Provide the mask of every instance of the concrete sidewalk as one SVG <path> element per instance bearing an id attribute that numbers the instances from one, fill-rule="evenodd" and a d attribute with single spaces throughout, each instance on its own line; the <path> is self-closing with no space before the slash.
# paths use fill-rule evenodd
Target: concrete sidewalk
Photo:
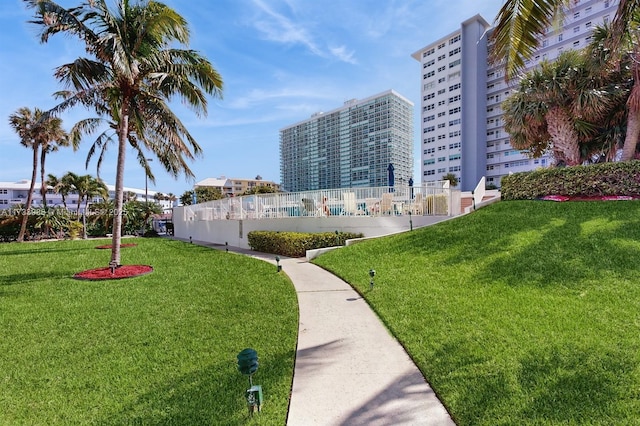
<path id="1" fill-rule="evenodd" d="M 300 317 L 298 342 L 292 391 L 287 426 L 337 425 L 455 425 L 448 413 L 402 347 L 390 334 L 366 302 L 346 283 L 325 270 L 302 259 L 282 258 L 280 263 L 294 284 L 298 297 Z M 230 247 L 230 251 L 242 253 L 274 263 L 274 256 Z M 224 249 L 224 247 L 207 245 L 215 248 Z"/>

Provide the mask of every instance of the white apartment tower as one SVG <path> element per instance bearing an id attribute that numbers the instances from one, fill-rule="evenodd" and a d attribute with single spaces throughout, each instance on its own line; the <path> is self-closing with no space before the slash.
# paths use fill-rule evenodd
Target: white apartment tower
<path id="1" fill-rule="evenodd" d="M 461 24 L 460 29 L 412 54 L 422 65 L 421 81 L 422 181 L 440 180 L 443 174 L 451 172 L 459 176 L 461 189 L 467 191 L 474 189 L 481 177 L 486 176 L 486 184 L 499 187 L 501 178 L 511 172 L 519 172 L 552 165 L 551 157 L 533 159 L 513 148 L 504 127 L 501 104 L 509 95 L 513 85 L 505 82 L 503 70 L 499 67 L 489 67 L 487 60 L 490 26 L 481 16 L 477 15 Z M 576 0 L 565 14 L 563 22 L 551 28 L 540 41 L 540 47 L 527 64 L 530 69 L 543 60 L 554 60 L 563 50 L 584 48 L 589 42 L 593 28 L 613 19 L 619 0 Z"/>
<path id="2" fill-rule="evenodd" d="M 387 91 L 361 100 L 349 100 L 340 108 L 324 113 L 316 113 L 310 118 L 280 130 L 280 168 L 282 188 L 286 191 L 298 191 L 339 188 L 388 186 L 389 164 L 393 164 L 395 184 L 407 184 L 413 175 L 413 103 L 392 90 Z"/>

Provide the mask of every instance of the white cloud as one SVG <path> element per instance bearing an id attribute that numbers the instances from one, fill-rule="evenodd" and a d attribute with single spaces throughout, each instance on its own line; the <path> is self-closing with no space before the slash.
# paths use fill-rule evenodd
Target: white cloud
<path id="1" fill-rule="evenodd" d="M 254 26 L 267 40 L 292 45 L 299 44 L 303 46 L 315 55 L 324 58 L 335 58 L 346 63 L 355 64 L 356 62 L 353 56 L 353 52 L 347 52 L 346 47 L 342 46 L 334 48 L 328 48 L 320 46 L 310 30 L 301 23 L 273 10 L 263 0 L 252 0 L 262 13 L 253 22 Z M 292 4 L 288 4 L 288 8 L 292 9 Z"/>
<path id="2" fill-rule="evenodd" d="M 355 64 L 358 62 L 354 59 L 354 55 L 353 51 L 348 52 L 345 46 L 338 46 L 340 47 L 330 48 L 330 52 L 341 61 L 353 64 Z"/>

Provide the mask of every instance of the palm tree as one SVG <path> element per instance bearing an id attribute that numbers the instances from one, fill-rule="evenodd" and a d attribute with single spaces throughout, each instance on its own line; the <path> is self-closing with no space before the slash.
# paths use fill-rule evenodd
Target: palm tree
<path id="1" fill-rule="evenodd" d="M 592 77 L 593 71 L 588 61 L 589 57 L 579 51 L 571 50 L 562 53 L 554 62 L 543 61 L 540 65 L 525 75 L 521 80 L 513 98 L 508 100 L 503 107 L 506 131 L 515 135 L 513 143 L 514 147 L 525 141 L 541 153 L 549 143 L 557 163 L 565 164 L 570 166 L 582 163 L 589 151 L 581 149 L 582 145 L 592 138 L 599 122 L 607 115 L 612 102 L 608 92 L 601 87 L 602 80 Z M 547 139 L 540 139 L 548 135 Z"/>
<path id="2" fill-rule="evenodd" d="M 179 49 L 172 46 L 188 43 L 189 33 L 186 21 L 172 9 L 161 3 L 151 0 L 143 0 L 134 3 L 127 0 L 117 0 L 114 7 L 108 7 L 105 0 L 94 0 L 68 10 L 50 0 L 24 0 L 37 13 L 33 22 L 42 28 L 40 39 L 45 42 L 53 35 L 61 32 L 76 36 L 84 43 L 90 58 L 79 58 L 75 62 L 58 67 L 54 75 L 70 89 L 59 93 L 64 100 L 55 110 L 59 111 L 79 104 L 92 108 L 111 125 L 117 137 L 118 155 L 117 159 L 115 208 L 112 249 L 110 265 L 114 267 L 120 265 L 120 252 L 125 160 L 127 142 L 140 154 L 144 149 L 154 154 L 169 173 L 176 177 L 183 171 L 188 178 L 194 176 L 185 160 L 200 154 L 201 149 L 180 120 L 169 108 L 168 101 L 177 96 L 198 114 L 207 114 L 207 94 L 221 97 L 222 79 L 211 63 L 195 51 Z M 92 130 L 89 124 L 84 130 Z M 148 177 L 151 172 L 145 167 Z"/>
<path id="3" fill-rule="evenodd" d="M 70 145 L 73 145 L 74 152 L 78 147 L 78 140 L 70 137 L 61 127 L 62 119 L 50 116 L 45 117 L 49 122 L 47 140 L 43 140 L 40 151 L 40 164 L 41 190 L 42 202 L 45 210 L 47 206 L 46 200 L 47 186 L 45 176 L 45 164 L 47 155 L 52 152 L 58 151 L 60 147 L 66 147 Z"/>
<path id="4" fill-rule="evenodd" d="M 603 132 L 604 124 L 615 127 L 615 119 L 619 117 L 620 104 L 626 93 L 624 86 L 612 83 L 620 80 L 620 73 L 612 74 L 607 68 L 606 54 L 606 49 L 602 49 L 600 34 L 604 31 L 599 29 L 588 49 L 583 52 L 573 50 L 564 52 L 553 62 L 544 61 L 537 67 L 525 74 L 515 91 L 503 104 L 505 128 L 511 136 L 511 143 L 515 148 L 528 150 L 535 157 L 540 156 L 550 148 L 557 164 L 577 165 L 597 154 L 609 157 L 615 132 L 610 134 L 613 138 L 606 140 L 592 135 Z"/>
<path id="5" fill-rule="evenodd" d="M 535 0 L 531 1 L 513 0 L 506 0 L 496 18 L 496 23 L 491 37 L 493 46 L 490 53 L 490 60 L 494 63 L 504 64 L 506 81 L 516 77 L 519 71 L 524 70 L 526 60 L 532 56 L 547 28 L 562 16 L 567 7 L 571 5 L 571 0 Z M 610 50 L 619 58 L 630 52 L 632 73 L 634 84 L 627 101 L 628 113 L 625 140 L 621 159 L 625 161 L 634 158 L 640 130 L 640 39 L 637 29 L 640 4 L 637 0 L 620 0 L 615 18 L 612 22 L 612 30 L 607 44 Z"/>
<path id="6" fill-rule="evenodd" d="M 70 172 L 68 172 L 60 178 L 50 173 L 46 181 L 48 186 L 53 188 L 54 192 L 61 195 L 62 202 L 65 209 L 67 208 L 66 202 L 66 198 L 68 194 L 72 191 L 72 181 L 75 175 Z"/>
<path id="7" fill-rule="evenodd" d="M 108 198 L 108 190 L 105 184 L 100 180 L 90 175 L 84 175 L 80 176 L 70 172 L 64 175 L 66 176 L 72 190 L 76 192 L 78 196 L 77 203 L 77 219 L 80 220 L 81 207 L 83 200 L 85 204 L 84 211 L 86 212 L 90 200 L 98 195 L 104 199 Z"/>
<path id="8" fill-rule="evenodd" d="M 61 120 L 51 116 L 36 108 L 32 111 L 26 107 L 22 107 L 9 117 L 9 123 L 19 136 L 21 144 L 26 147 L 32 149 L 33 153 L 32 160 L 32 174 L 30 187 L 26 203 L 21 226 L 17 241 L 21 242 L 24 240 L 29 212 L 32 204 L 33 196 L 38 168 L 38 159 L 40 154 L 42 167 L 44 167 L 44 156 L 47 154 L 41 154 L 41 150 L 45 151 L 49 149 L 50 144 L 60 142 L 66 139 L 67 135 L 61 128 Z M 46 187 L 43 179 L 42 186 L 46 192 Z"/>
<path id="9" fill-rule="evenodd" d="M 166 201 L 167 199 L 170 203 L 171 207 L 173 207 L 175 202 L 177 199 L 177 197 L 171 192 L 166 195 Z"/>

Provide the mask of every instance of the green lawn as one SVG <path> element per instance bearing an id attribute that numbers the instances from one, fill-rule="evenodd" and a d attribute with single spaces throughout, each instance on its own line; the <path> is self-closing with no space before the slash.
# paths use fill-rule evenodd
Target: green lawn
<path id="1" fill-rule="evenodd" d="M 0 244 L 0 425 L 102 424 L 285 424 L 296 346 L 298 312 L 295 291 L 285 275 L 276 273 L 274 266 L 246 257 L 180 242 L 160 239 L 135 239 L 138 247 L 122 248 L 122 264 L 149 264 L 155 269 L 152 274 L 131 279 L 108 281 L 79 281 L 71 278 L 75 272 L 108 265 L 110 251 L 93 248 L 107 240 Z M 265 400 L 262 412 L 249 420 L 244 395 L 249 380 L 237 371 L 236 355 L 247 346 L 256 349 L 261 362 L 253 383 L 263 385 Z"/>
<path id="2" fill-rule="evenodd" d="M 459 425 L 525 425 L 530 424 L 617 425 L 640 424 L 640 201 L 558 203 L 524 201 L 496 203 L 472 214 L 411 232 L 361 243 L 318 257 L 315 262 L 342 277 L 360 291 L 405 347 Z M 370 292 L 368 270 L 376 269 L 375 288 Z"/>

